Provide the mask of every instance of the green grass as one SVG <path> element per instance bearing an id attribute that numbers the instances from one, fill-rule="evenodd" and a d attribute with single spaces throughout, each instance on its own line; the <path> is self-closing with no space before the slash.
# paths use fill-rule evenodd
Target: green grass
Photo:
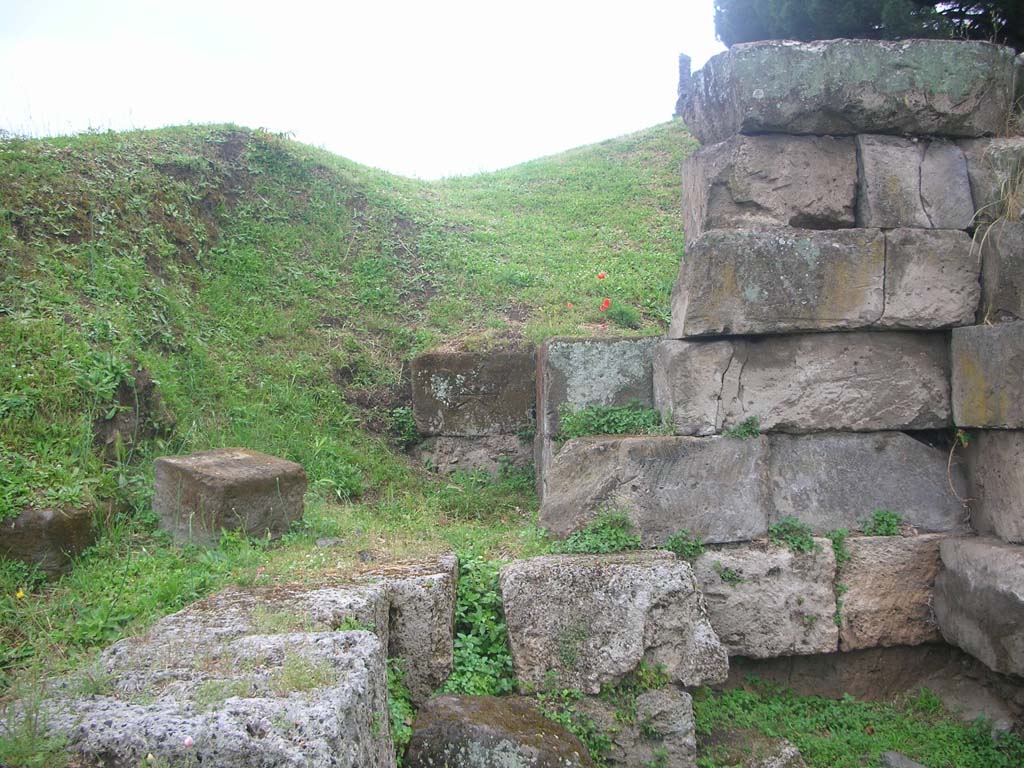
<path id="1" fill-rule="evenodd" d="M 617 510 L 607 510 L 600 513 L 582 529 L 573 533 L 562 542 L 554 543 L 551 548 L 554 552 L 569 554 L 603 554 L 640 549 L 642 545 L 640 537 L 635 533 L 635 528 L 625 513 Z"/>

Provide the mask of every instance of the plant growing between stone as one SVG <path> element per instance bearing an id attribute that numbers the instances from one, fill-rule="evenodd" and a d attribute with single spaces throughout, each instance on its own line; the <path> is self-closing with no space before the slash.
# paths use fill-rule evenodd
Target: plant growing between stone
<path id="1" fill-rule="evenodd" d="M 723 566 L 721 562 L 716 560 L 712 565 L 713 570 L 718 574 L 722 582 L 734 587 L 744 581 L 742 574 L 727 566 Z"/>
<path id="2" fill-rule="evenodd" d="M 896 536 L 900 535 L 903 522 L 901 516 L 888 510 L 878 509 L 873 512 L 871 518 L 861 522 L 861 532 L 867 536 Z"/>
<path id="3" fill-rule="evenodd" d="M 693 562 L 706 550 L 701 541 L 695 537 L 688 529 L 681 529 L 669 537 L 665 542 L 662 548 L 674 553 L 681 559 Z"/>
<path id="4" fill-rule="evenodd" d="M 819 546 L 814 540 L 811 527 L 792 516 L 788 516 L 769 527 L 769 540 L 776 545 L 785 546 L 795 553 L 805 553 L 819 550 Z"/>
<path id="5" fill-rule="evenodd" d="M 660 414 L 657 410 L 643 406 L 636 400 L 625 406 L 610 406 L 592 405 L 576 411 L 566 404 L 559 409 L 559 431 L 555 440 L 560 443 L 576 438 L 591 435 L 671 434 L 671 427 L 663 424 Z"/>
<path id="6" fill-rule="evenodd" d="M 833 619 L 836 626 L 842 626 L 843 595 L 849 590 L 848 586 L 840 581 L 842 568 L 851 559 L 851 555 L 845 543 L 847 537 L 850 533 L 845 529 L 840 528 L 827 532 L 825 535 L 831 543 L 836 563 L 836 575 L 834 583 L 834 588 L 836 596 L 836 610 Z"/>
<path id="7" fill-rule="evenodd" d="M 405 677 L 405 668 L 402 660 L 393 658 L 387 660 L 387 676 L 388 706 L 392 739 L 394 744 L 397 765 L 401 766 L 405 749 L 411 739 L 412 733 L 412 724 L 415 718 L 415 711 L 412 704 L 411 695 L 404 681 Z"/>
<path id="8" fill-rule="evenodd" d="M 635 534 L 633 524 L 624 512 L 616 510 L 605 510 L 597 515 L 585 528 L 572 534 L 563 542 L 555 543 L 552 547 L 552 552 L 570 554 L 601 554 L 640 549 L 642 544 L 639 536 Z"/>
<path id="9" fill-rule="evenodd" d="M 759 417 L 755 415 L 747 418 L 739 424 L 724 431 L 726 436 L 738 439 L 747 439 L 760 436 L 761 432 Z"/>

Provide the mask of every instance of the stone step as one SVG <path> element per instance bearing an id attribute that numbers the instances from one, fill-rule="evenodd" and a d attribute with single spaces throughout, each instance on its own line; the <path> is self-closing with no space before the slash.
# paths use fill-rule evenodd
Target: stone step
<path id="1" fill-rule="evenodd" d="M 683 528 L 705 542 L 718 543 L 744 541 L 766 536 L 769 525 L 791 515 L 808 524 L 820 535 L 837 528 L 855 529 L 878 508 L 900 514 L 905 523 L 923 532 L 966 531 L 966 510 L 949 486 L 951 482 L 960 498 L 967 498 L 962 466 L 954 462 L 947 471 L 948 452 L 931 447 L 901 432 L 827 433 L 800 436 L 775 434 L 745 440 L 724 436 L 702 437 L 589 437 L 570 441 L 554 456 L 545 478 L 547 490 L 541 506 L 540 524 L 559 538 L 585 527 L 602 509 L 619 508 L 629 516 L 646 546 L 658 546 Z"/>
<path id="2" fill-rule="evenodd" d="M 788 228 L 710 230 L 688 245 L 672 295 L 672 314 L 668 338 L 864 329 L 934 329 L 973 323 L 980 296 L 979 261 L 970 237 L 960 230 L 893 229 L 847 229 L 826 231 Z"/>
<path id="3" fill-rule="evenodd" d="M 950 424 L 948 340 L 945 334 L 851 332 L 776 336 L 749 339 L 661 341 L 654 349 L 654 391 L 656 407 L 679 435 L 711 435 L 737 426 L 752 416 L 758 418 L 761 429 L 800 433 L 834 430 L 868 431 L 945 428 Z"/>
<path id="4" fill-rule="evenodd" d="M 1011 49 L 981 42 L 925 40 L 888 41 L 836 40 L 805 43 L 774 41 L 738 45 L 714 57 L 685 84 L 681 110 L 685 122 L 703 144 L 721 141 L 739 133 L 784 132 L 798 134 L 843 135 L 862 133 L 913 134 L 972 137 L 1001 133 L 1014 96 L 1014 53 Z"/>
<path id="5" fill-rule="evenodd" d="M 1024 320 L 990 326 L 983 325 L 954 329 L 951 346 L 951 392 L 953 417 L 957 426 L 1004 429 L 1024 429 Z"/>

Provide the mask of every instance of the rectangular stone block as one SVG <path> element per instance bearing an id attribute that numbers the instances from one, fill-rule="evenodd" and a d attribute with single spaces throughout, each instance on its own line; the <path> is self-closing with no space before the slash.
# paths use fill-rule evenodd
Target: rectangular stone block
<path id="1" fill-rule="evenodd" d="M 592 437 L 569 441 L 554 458 L 548 472 L 547 491 L 541 505 L 540 524 L 561 539 L 586 526 L 601 510 L 610 507 L 626 511 L 646 546 L 657 546 L 683 528 L 702 540 L 712 542 L 743 541 L 765 535 L 770 512 L 767 443 L 765 437 L 743 441 L 723 437 L 701 438 L 673 437 Z"/>
<path id="2" fill-rule="evenodd" d="M 877 328 L 935 329 L 972 322 L 979 302 L 978 261 L 969 236 L 958 230 L 872 229 L 817 231 L 786 228 L 771 230 L 710 230 L 688 247 L 673 294 L 669 338 Z"/>
<path id="3" fill-rule="evenodd" d="M 281 537 L 303 514 L 303 497 L 307 487 L 306 473 L 301 466 L 293 462 L 245 449 L 231 448 L 201 452 L 183 456 L 159 457 L 154 463 L 155 481 L 153 509 L 160 519 L 162 527 L 170 532 L 176 543 L 216 544 L 222 531 L 241 531 L 252 537 Z"/>
<path id="4" fill-rule="evenodd" d="M 942 640 L 931 609 L 935 579 L 941 566 L 939 547 L 947 534 L 925 534 L 917 536 L 850 537 L 845 541 L 850 558 L 840 569 L 836 580 L 848 589 L 842 597 L 840 636 L 840 648 L 844 651 L 884 646 L 909 646 Z"/>
<path id="5" fill-rule="evenodd" d="M 960 148 L 952 141 L 919 139 L 872 135 L 857 135 L 856 140 L 858 170 L 857 227 L 902 228 L 966 229 L 971 226 L 974 213 L 967 163 Z"/>
<path id="6" fill-rule="evenodd" d="M 427 438 L 413 450 L 412 455 L 420 464 L 441 475 L 449 475 L 458 471 L 482 471 L 495 476 L 499 475 L 504 467 L 525 468 L 533 463 L 533 443 L 516 435 L 487 435 L 477 437 L 441 436 Z"/>
<path id="7" fill-rule="evenodd" d="M 1014 51 L 984 42 L 925 40 L 884 41 L 864 40 L 832 40 L 806 43 L 771 41 L 737 45 L 714 57 L 693 76 L 680 106 L 685 122 L 703 144 L 721 141 L 735 134 L 781 132 L 798 134 L 843 135 L 862 133 L 911 134 L 972 137 L 995 134 L 1003 130 L 1014 92 Z"/>
<path id="8" fill-rule="evenodd" d="M 739 136 L 697 150 L 684 161 L 682 171 L 684 226 L 688 241 L 692 242 L 707 230 L 726 228 L 762 229 L 786 226 L 813 229 L 832 229 L 854 227 L 857 177 L 856 154 L 852 138 L 775 135 Z"/>
<path id="9" fill-rule="evenodd" d="M 770 436 L 770 469 L 774 522 L 788 516 L 796 517 L 820 534 L 839 528 L 857 531 L 876 509 L 887 510 L 898 514 L 906 524 L 922 532 L 967 532 L 967 512 L 957 496 L 966 499 L 966 484 L 962 467 L 955 463 L 947 469 L 948 451 L 927 445 L 902 432 L 880 432 L 865 434 L 839 433 L 799 436 L 776 434 Z"/>
<path id="10" fill-rule="evenodd" d="M 934 610 L 940 629 L 947 642 L 956 645 L 983 662 L 992 670 L 1005 674 L 1024 675 L 1024 548 L 987 538 L 967 537 L 942 541 L 941 555 L 944 568 L 936 579 Z"/>
<path id="11" fill-rule="evenodd" d="M 990 326 L 972 326 L 953 329 L 951 349 L 952 389 L 951 393 L 954 421 L 960 427 L 971 427 L 1022 429 L 1024 423 L 1024 322 L 1016 321 Z"/>
<path id="12" fill-rule="evenodd" d="M 1024 137 L 966 139 L 958 142 L 966 159 L 977 223 L 989 223 L 1004 217 L 1019 220 L 1024 213 L 1024 198 L 1020 190 L 1020 176 L 1024 163 Z"/>
<path id="13" fill-rule="evenodd" d="M 716 548 L 702 554 L 695 563 L 695 574 L 706 601 L 712 626 L 731 656 L 757 658 L 835 652 L 838 647 L 838 629 L 835 623 L 836 599 L 833 585 L 836 571 L 835 558 L 829 540 L 815 539 L 816 550 L 798 554 L 785 547 L 760 541 L 737 547 Z"/>
<path id="14" fill-rule="evenodd" d="M 847 332 L 841 333 L 805 334 L 719 341 L 662 341 L 655 349 L 655 401 L 665 420 L 671 420 L 678 435 L 709 435 L 733 428 L 755 415 L 762 429 L 795 433 L 835 430 L 866 431 L 945 428 L 950 424 L 948 348 L 944 334 Z"/>
<path id="15" fill-rule="evenodd" d="M 487 352 L 431 352 L 419 356 L 412 361 L 413 414 L 419 431 L 425 435 L 474 436 L 516 433 L 533 424 L 535 411 L 535 353 L 531 348 L 523 350 L 503 350 Z"/>
<path id="16" fill-rule="evenodd" d="M 1003 220 L 980 229 L 976 236 L 981 245 L 982 279 L 982 294 L 978 320 L 984 324 L 1024 319 L 1024 222 Z M 1021 202 L 1024 206 L 1024 189 L 1021 190 Z"/>
<path id="17" fill-rule="evenodd" d="M 543 499 L 546 489 L 547 470 L 557 449 L 555 442 L 559 429 L 559 410 L 564 407 L 577 411 L 592 405 L 607 406 L 624 406 L 634 402 L 649 408 L 653 403 L 652 363 L 654 346 L 659 339 L 653 337 L 635 338 L 556 338 L 546 341 L 539 349 L 537 355 L 537 430 L 535 442 L 535 466 L 537 474 L 538 495 Z"/>
<path id="18" fill-rule="evenodd" d="M 1024 543 L 1024 431 L 1012 430 L 978 430 L 969 433 L 969 442 L 964 451 L 969 489 L 972 525 L 978 533 L 995 536 L 1007 542 Z"/>

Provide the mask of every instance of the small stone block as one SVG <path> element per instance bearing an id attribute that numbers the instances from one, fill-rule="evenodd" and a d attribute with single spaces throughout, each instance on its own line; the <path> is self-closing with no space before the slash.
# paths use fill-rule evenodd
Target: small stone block
<path id="1" fill-rule="evenodd" d="M 980 325 L 953 329 L 952 333 L 951 356 L 952 378 L 952 402 L 954 421 L 960 427 L 1012 429 L 1024 429 L 1024 320 L 988 326 Z"/>
<path id="2" fill-rule="evenodd" d="M 982 272 L 982 295 L 978 320 L 982 323 L 991 323 L 1024 320 L 1024 222 L 1002 220 L 979 231 L 978 238 L 981 242 Z M 1024 207 L 1024 188 L 1021 192 L 1021 203 Z"/>
<path id="3" fill-rule="evenodd" d="M 88 509 L 45 509 L 27 509 L 16 517 L 0 522 L 0 555 L 36 566 L 49 576 L 56 576 L 66 572 L 71 568 L 73 558 L 93 543 L 95 536 L 92 526 L 92 511 Z"/>
<path id="4" fill-rule="evenodd" d="M 155 489 L 153 508 L 164 526 L 178 543 L 215 544 L 222 531 L 241 531 L 250 536 L 276 538 L 284 534 L 292 523 L 303 516 L 303 497 L 307 487 L 306 473 L 301 466 L 293 462 L 246 449 L 231 448 L 207 451 L 183 456 L 161 457 L 155 460 Z"/>
<path id="5" fill-rule="evenodd" d="M 969 441 L 964 451 L 967 469 L 972 525 L 981 534 L 994 535 L 1007 542 L 1024 544 L 1024 430 L 978 430 L 969 432 Z"/>

